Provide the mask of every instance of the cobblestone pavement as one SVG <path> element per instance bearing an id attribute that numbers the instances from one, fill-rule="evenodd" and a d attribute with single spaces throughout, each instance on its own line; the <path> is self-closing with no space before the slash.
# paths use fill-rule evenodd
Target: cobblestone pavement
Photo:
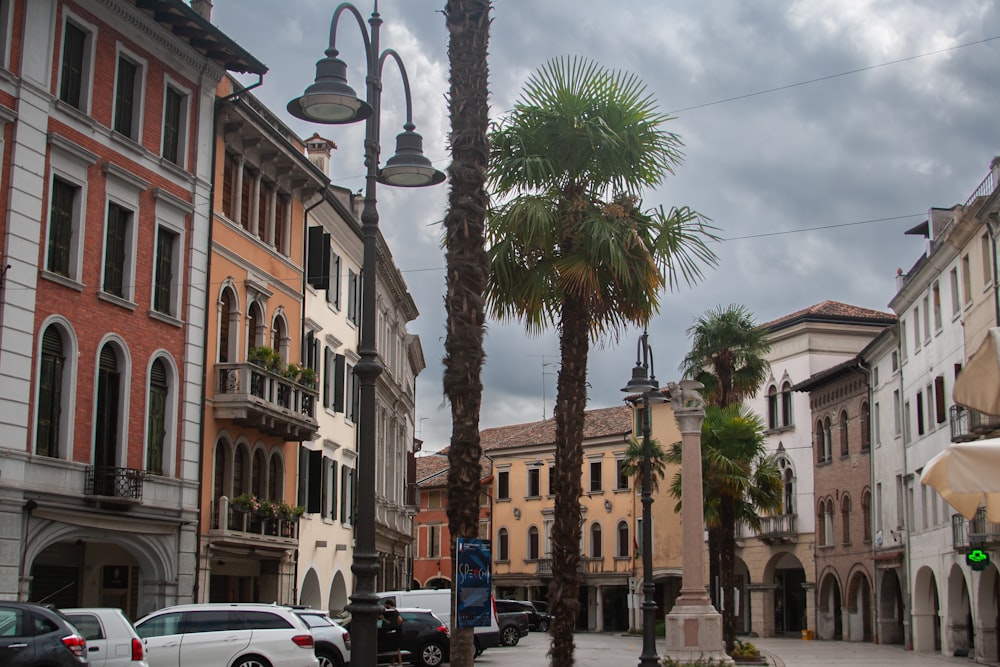
<path id="1" fill-rule="evenodd" d="M 804 641 L 800 639 L 783 639 L 763 638 L 751 640 L 768 659 L 769 664 L 775 667 L 827 667 L 839 665 L 854 667 L 885 667 L 904 664 L 908 667 L 941 667 L 945 665 L 960 666 L 977 664 L 968 658 L 958 658 L 907 651 L 901 646 L 879 645 L 833 641 Z M 575 667 L 636 667 L 642 650 L 642 637 L 615 633 L 576 633 Z M 476 667 L 547 667 L 549 663 L 547 652 L 549 647 L 548 634 L 533 632 L 520 640 L 518 646 L 489 649 L 476 662 Z M 665 641 L 661 639 L 657 641 L 657 653 L 661 656 L 665 654 Z"/>

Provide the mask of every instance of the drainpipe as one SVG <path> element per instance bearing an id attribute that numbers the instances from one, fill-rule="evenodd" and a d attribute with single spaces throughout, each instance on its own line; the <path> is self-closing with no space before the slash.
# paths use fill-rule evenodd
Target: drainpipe
<path id="1" fill-rule="evenodd" d="M 868 428 L 869 432 L 869 478 L 870 492 L 875 500 L 874 492 L 876 487 L 875 455 L 874 451 L 877 441 L 872 432 L 879 427 L 873 422 L 871 408 L 874 403 L 874 388 L 872 384 L 873 373 L 859 355 L 858 362 L 858 368 L 867 376 L 867 395 L 869 410 Z M 881 639 L 879 631 L 878 614 L 880 607 L 880 586 L 876 584 L 877 565 L 875 560 L 876 542 L 872 538 L 871 543 L 871 552 L 873 569 L 871 575 L 872 589 L 872 599 L 875 605 L 872 611 L 873 629 L 873 636 L 876 644 L 879 644 Z M 876 535 L 874 513 L 870 503 L 869 510 L 870 514 L 868 518 L 870 535 Z M 881 512 L 881 502 L 878 511 Z"/>
<path id="2" fill-rule="evenodd" d="M 908 496 L 906 482 L 908 473 L 907 450 L 908 444 L 905 437 L 907 424 L 903 423 L 901 436 L 903 441 L 902 446 L 903 492 L 901 500 L 903 507 L 897 509 L 897 517 L 901 508 L 904 524 L 900 534 L 905 537 L 904 551 L 905 557 L 905 571 L 903 579 L 906 585 L 904 596 L 904 604 L 905 608 L 904 619 L 906 626 L 904 630 L 904 645 L 908 650 L 912 650 L 913 642 L 913 626 L 912 587 L 911 576 L 912 562 L 910 533 L 912 517 L 907 515 L 907 500 Z M 904 399 L 904 384 L 903 380 L 904 368 L 902 361 L 902 341 L 897 338 L 897 351 L 900 361 L 899 377 L 900 407 L 901 420 L 906 418 L 903 411 Z"/>
<path id="3" fill-rule="evenodd" d="M 1000 290 L 998 290 L 997 244 L 997 239 L 1000 223 L 1000 213 L 994 211 L 989 213 L 986 219 L 986 225 L 991 239 L 992 259 L 993 296 L 994 304 L 994 326 L 1000 326 Z"/>

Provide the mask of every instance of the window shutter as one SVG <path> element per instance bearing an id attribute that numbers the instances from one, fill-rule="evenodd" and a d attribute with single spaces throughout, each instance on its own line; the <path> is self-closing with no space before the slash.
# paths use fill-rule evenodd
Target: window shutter
<path id="1" fill-rule="evenodd" d="M 345 406 L 345 369 L 346 360 L 344 355 L 336 355 L 335 360 L 333 395 L 333 403 L 335 412 L 343 413 Z"/>
<path id="2" fill-rule="evenodd" d="M 306 512 L 312 514 L 322 512 L 321 500 L 322 476 L 322 451 L 308 450 L 308 468 L 306 508 Z"/>
<path id="3" fill-rule="evenodd" d="M 307 282 L 317 290 L 329 289 L 330 257 L 330 235 L 324 231 L 322 227 L 313 226 L 308 229 Z"/>
<path id="4" fill-rule="evenodd" d="M 330 488 L 329 494 L 330 498 L 330 504 L 328 518 L 334 521 L 337 517 L 338 499 L 338 468 L 337 461 L 331 459 L 330 464 L 330 470 L 329 474 Z"/>

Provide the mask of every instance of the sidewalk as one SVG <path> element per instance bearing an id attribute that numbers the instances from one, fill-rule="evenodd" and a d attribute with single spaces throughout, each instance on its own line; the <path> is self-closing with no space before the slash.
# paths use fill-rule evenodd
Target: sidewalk
<path id="1" fill-rule="evenodd" d="M 905 664 L 909 667 L 940 667 L 944 665 L 976 665 L 974 661 L 968 658 L 945 657 L 938 654 L 917 653 L 896 645 L 876 645 L 868 643 L 835 641 L 805 641 L 800 639 L 768 638 L 754 638 L 749 640 L 778 667 L 827 667 L 831 665 L 845 665 L 865 667 L 884 667 L 888 665 Z"/>

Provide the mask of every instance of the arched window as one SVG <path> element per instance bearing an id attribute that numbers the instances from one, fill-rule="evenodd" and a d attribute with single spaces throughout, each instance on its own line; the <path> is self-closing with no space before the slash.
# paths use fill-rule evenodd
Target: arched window
<path id="1" fill-rule="evenodd" d="M 37 455 L 58 458 L 63 454 L 60 444 L 62 437 L 61 427 L 63 403 L 65 399 L 63 388 L 65 383 L 64 370 L 66 358 L 62 333 L 56 325 L 49 325 L 42 337 L 41 359 L 38 382 L 38 399 L 36 407 L 36 444 L 35 451 Z"/>
<path id="2" fill-rule="evenodd" d="M 790 382 L 786 381 L 782 384 L 781 396 L 782 418 L 782 425 L 786 427 L 793 425 L 792 400 L 792 386 Z"/>
<path id="3" fill-rule="evenodd" d="M 528 531 L 528 559 L 539 559 L 539 532 L 536 526 L 531 526 Z"/>
<path id="4" fill-rule="evenodd" d="M 234 459 L 232 489 L 233 496 L 237 496 L 249 493 L 249 457 L 245 446 L 241 445 L 236 448 Z"/>
<path id="5" fill-rule="evenodd" d="M 227 483 L 230 477 L 229 472 L 228 457 L 228 447 L 226 441 L 220 438 L 217 442 L 215 450 L 214 461 L 214 477 L 213 500 L 218 501 L 218 499 L 227 494 Z"/>
<path id="6" fill-rule="evenodd" d="M 769 429 L 775 429 L 779 427 L 778 399 L 777 388 L 773 385 L 769 385 L 767 392 L 767 425 Z"/>
<path id="7" fill-rule="evenodd" d="M 629 557 L 631 554 L 628 523 L 625 521 L 620 521 L 617 526 L 617 557 Z"/>
<path id="8" fill-rule="evenodd" d="M 815 441 L 816 455 L 816 459 L 817 463 L 823 463 L 825 460 L 824 437 L 824 432 L 822 420 L 818 420 L 816 424 L 814 437 Z"/>
<path id="9" fill-rule="evenodd" d="M 850 525 L 851 505 L 850 497 L 846 494 L 844 494 L 841 501 L 841 507 L 843 530 L 843 544 L 847 545 L 851 544 L 851 529 Z"/>
<path id="10" fill-rule="evenodd" d="M 122 378 L 122 370 L 114 344 L 108 343 L 101 349 L 97 382 L 97 401 L 94 434 L 94 466 L 100 468 L 113 468 L 118 466 L 119 458 L 119 446 L 121 431 L 121 402 L 125 394 Z M 109 482 L 113 483 L 113 478 L 109 478 Z"/>
<path id="11" fill-rule="evenodd" d="M 156 359 L 151 366 L 150 373 L 148 403 L 146 457 L 146 472 L 158 475 L 162 475 L 164 471 L 164 446 L 166 442 L 168 399 L 169 390 L 167 370 L 166 366 L 162 359 Z"/>
<path id="12" fill-rule="evenodd" d="M 829 417 L 824 420 L 823 427 L 823 438 L 824 460 L 827 461 L 832 461 L 832 442 L 831 421 Z"/>
<path id="13" fill-rule="evenodd" d="M 278 452 L 274 451 L 271 455 L 270 460 L 270 467 L 268 477 L 268 498 L 274 500 L 283 500 L 283 477 L 284 473 L 283 468 L 283 460 Z M 331 484 L 336 484 L 332 480 Z"/>
<path id="14" fill-rule="evenodd" d="M 817 509 L 817 519 L 816 523 L 817 527 L 817 535 L 818 547 L 826 546 L 827 542 L 826 537 L 827 533 L 825 523 L 826 519 L 825 500 L 820 500 Z"/>
<path id="15" fill-rule="evenodd" d="M 871 493 L 869 489 L 865 489 L 862 495 L 861 504 L 864 525 L 863 526 L 863 539 L 865 543 L 870 543 L 872 535 L 871 497 Z"/>
<path id="16" fill-rule="evenodd" d="M 220 305 L 218 347 L 218 362 L 223 363 L 236 361 L 235 351 L 238 347 L 238 341 L 235 335 L 238 329 L 236 325 L 238 316 L 235 297 L 232 290 L 227 288 L 223 291 Z"/>
<path id="17" fill-rule="evenodd" d="M 866 452 L 870 450 L 871 436 L 871 432 L 870 407 L 868 401 L 861 403 L 860 414 L 861 442 L 861 451 Z"/>
<path id="18" fill-rule="evenodd" d="M 590 532 L 591 550 L 590 555 L 594 558 L 603 558 L 602 537 L 602 533 L 600 524 L 595 522 L 591 526 Z"/>
<path id="19" fill-rule="evenodd" d="M 253 454 L 251 473 L 251 493 L 261 499 L 265 498 L 266 478 L 265 456 L 261 449 L 256 449 Z"/>
<path id="20" fill-rule="evenodd" d="M 497 559 L 500 561 L 509 561 L 509 535 L 506 528 L 502 528 L 498 531 L 497 540 Z"/>
<path id="21" fill-rule="evenodd" d="M 848 422 L 848 416 L 846 410 L 840 412 L 839 421 L 839 433 L 841 456 L 845 457 L 849 455 Z"/>
<path id="22" fill-rule="evenodd" d="M 288 337 L 287 328 L 284 318 L 278 315 L 273 318 L 270 334 L 270 345 L 271 349 L 278 353 L 286 363 L 289 361 Z"/>
<path id="23" fill-rule="evenodd" d="M 264 340 L 262 327 L 263 315 L 260 304 L 255 302 L 249 305 L 247 323 L 248 330 L 247 347 L 247 352 L 254 347 L 265 345 Z"/>

